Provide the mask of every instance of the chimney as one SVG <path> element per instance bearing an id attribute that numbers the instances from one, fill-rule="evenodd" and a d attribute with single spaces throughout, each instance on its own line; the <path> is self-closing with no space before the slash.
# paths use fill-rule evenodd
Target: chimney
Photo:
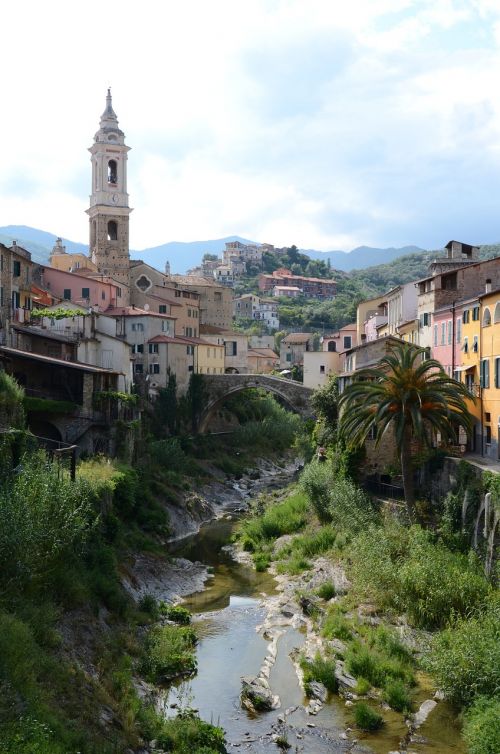
<path id="1" fill-rule="evenodd" d="M 485 293 L 491 293 L 492 285 L 491 279 L 487 279 L 485 285 Z"/>

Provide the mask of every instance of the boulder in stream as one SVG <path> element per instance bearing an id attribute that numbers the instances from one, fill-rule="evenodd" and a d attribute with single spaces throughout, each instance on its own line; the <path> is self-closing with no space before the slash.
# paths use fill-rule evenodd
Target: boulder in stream
<path id="1" fill-rule="evenodd" d="M 307 688 L 308 695 L 311 699 L 315 699 L 321 702 L 325 702 L 327 698 L 328 692 L 325 686 L 320 682 L 312 680 L 308 683 Z"/>
<path id="2" fill-rule="evenodd" d="M 278 706 L 276 697 L 274 697 L 270 689 L 264 680 L 260 678 L 252 676 L 246 676 L 242 678 L 242 690 L 240 696 L 242 707 L 250 711 L 270 711 Z"/>
<path id="3" fill-rule="evenodd" d="M 351 691 L 357 686 L 357 680 L 352 676 L 346 670 L 343 662 L 337 660 L 335 671 L 335 677 L 338 683 L 339 689 L 340 692 Z"/>

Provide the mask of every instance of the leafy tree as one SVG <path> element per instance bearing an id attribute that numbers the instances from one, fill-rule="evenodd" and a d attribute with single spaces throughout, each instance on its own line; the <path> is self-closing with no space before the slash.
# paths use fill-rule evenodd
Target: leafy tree
<path id="1" fill-rule="evenodd" d="M 431 429 L 440 433 L 443 440 L 455 437 L 457 424 L 471 430 L 472 420 L 465 401 L 470 397 L 464 385 L 446 375 L 440 363 L 433 359 L 422 360 L 426 350 L 401 342 L 392 346 L 391 351 L 382 358 L 376 367 L 363 369 L 356 373 L 354 381 L 346 387 L 339 401 L 341 412 L 341 434 L 350 445 L 362 445 L 371 429 L 375 431 L 375 437 L 377 444 L 386 431 L 393 431 L 399 452 L 406 504 L 410 521 L 414 521 L 416 515 L 411 442 L 415 439 L 429 446 L 431 437 Z"/>
<path id="2" fill-rule="evenodd" d="M 218 258 L 217 254 L 207 253 L 205 253 L 202 258 L 203 263 L 204 262 L 209 261 L 218 261 L 219 258 Z"/>
<path id="3" fill-rule="evenodd" d="M 314 391 L 311 400 L 312 407 L 317 416 L 323 423 L 330 439 L 334 437 L 336 432 L 338 419 L 338 401 L 339 397 L 338 390 L 338 378 L 333 374 L 329 379 L 326 385 Z"/>

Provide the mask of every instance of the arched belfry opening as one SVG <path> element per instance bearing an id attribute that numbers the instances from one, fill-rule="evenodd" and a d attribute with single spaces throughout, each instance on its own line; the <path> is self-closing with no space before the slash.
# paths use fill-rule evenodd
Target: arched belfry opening
<path id="1" fill-rule="evenodd" d="M 107 232 L 108 237 L 108 241 L 117 241 L 118 239 L 118 226 L 116 221 L 112 220 L 110 220 L 107 227 L 108 233 Z"/>
<path id="2" fill-rule="evenodd" d="M 108 161 L 108 183 L 115 185 L 117 184 L 117 174 L 118 170 L 117 161 L 113 159 Z"/>
<path id="3" fill-rule="evenodd" d="M 87 211 L 89 218 L 89 246 L 92 261 L 95 265 L 99 274 L 113 277 L 121 286 L 121 302 L 127 306 L 130 300 L 130 289 L 129 216 L 131 211 L 128 200 L 127 187 L 127 163 L 129 148 L 125 143 L 125 134 L 119 127 L 118 118 L 113 108 L 111 92 L 108 88 L 105 109 L 100 118 L 99 127 L 89 150 L 92 156 L 92 192 L 90 198 L 90 205 Z"/>

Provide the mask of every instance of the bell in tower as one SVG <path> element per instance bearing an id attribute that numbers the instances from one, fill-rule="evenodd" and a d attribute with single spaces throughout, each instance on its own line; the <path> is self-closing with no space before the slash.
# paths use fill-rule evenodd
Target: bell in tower
<path id="1" fill-rule="evenodd" d="M 119 128 L 117 116 L 113 109 L 110 89 L 108 89 L 105 109 L 101 117 L 99 128 L 94 137 L 94 143 L 90 148 L 92 168 L 92 191 L 90 197 L 90 206 L 87 212 L 89 216 L 89 251 L 92 261 L 96 264 L 99 274 L 112 279 L 121 287 L 121 299 L 124 305 L 129 304 L 130 272 L 129 243 L 129 217 L 131 210 L 127 190 L 127 160 L 129 148 L 124 141 L 125 135 Z"/>

